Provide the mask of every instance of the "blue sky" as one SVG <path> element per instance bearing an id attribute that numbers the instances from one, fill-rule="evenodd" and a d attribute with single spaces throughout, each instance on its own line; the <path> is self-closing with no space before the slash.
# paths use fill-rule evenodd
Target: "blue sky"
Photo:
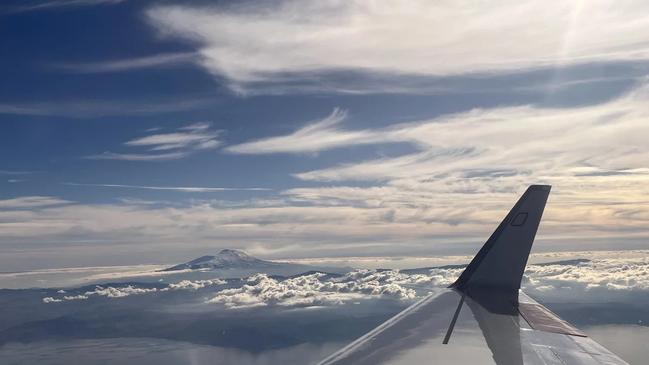
<path id="1" fill-rule="evenodd" d="M 340 256 L 468 254 L 474 252 L 529 183 L 548 183 L 555 186 L 536 249 L 545 251 L 632 248 L 646 247 L 648 213 L 647 206 L 649 112 L 647 6 L 641 2 L 608 3 L 516 1 L 493 4 L 434 4 L 427 1 L 385 2 L 344 1 L 200 2 L 93 0 L 5 1 L 0 8 L 0 39 L 2 79 L 0 86 L 0 263 L 9 270 L 62 266 L 172 262 L 233 246 L 269 258 Z"/>

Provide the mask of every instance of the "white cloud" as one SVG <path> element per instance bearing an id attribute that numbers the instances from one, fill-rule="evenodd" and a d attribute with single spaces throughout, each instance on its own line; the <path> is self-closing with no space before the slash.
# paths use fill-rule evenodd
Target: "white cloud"
<path id="1" fill-rule="evenodd" d="M 47 304 L 49 303 L 53 303 L 62 302 L 62 300 L 60 299 L 56 299 L 52 297 L 46 297 L 42 299 L 43 303 Z"/>
<path id="2" fill-rule="evenodd" d="M 196 122 L 180 128 L 178 129 L 182 130 L 196 132 L 206 131 L 210 129 L 212 123 L 208 122 Z"/>
<path id="3" fill-rule="evenodd" d="M 19 6 L 6 8 L 6 13 L 17 13 L 65 8 L 73 7 L 86 6 L 109 5 L 118 4 L 127 0 L 52 0 L 48 1 L 25 1 Z"/>
<path id="4" fill-rule="evenodd" d="M 54 65 L 54 67 L 73 73 L 105 73 L 135 70 L 146 68 L 163 67 L 167 67 L 196 61 L 196 55 L 193 53 L 168 53 L 164 54 L 158 54 L 150 56 L 126 59 L 105 61 L 89 63 L 70 63 Z"/>
<path id="5" fill-rule="evenodd" d="M 128 146 L 141 146 L 150 147 L 153 151 L 177 149 L 180 148 L 185 148 L 189 146 L 193 146 L 198 149 L 211 148 L 218 146 L 216 139 L 218 137 L 219 133 L 207 131 L 209 127 L 205 128 L 199 129 L 193 129 L 188 133 L 177 133 L 155 134 L 128 141 L 124 144 Z M 211 144 L 216 142 L 216 145 Z"/>
<path id="6" fill-rule="evenodd" d="M 310 125 L 288 135 L 272 137 L 229 147 L 230 151 L 242 153 L 311 152 L 370 143 L 380 144 L 398 141 L 410 143 L 417 151 L 404 155 L 359 161 L 352 154 L 337 165 L 296 173 L 296 177 L 316 186 L 289 189 L 281 193 L 289 202 L 320 207 L 347 219 L 382 237 L 383 243 L 400 233 L 402 242 L 424 241 L 450 242 L 454 235 L 458 241 L 482 240 L 511 206 L 515 196 L 531 183 L 547 183 L 554 186 L 539 237 L 565 243 L 593 240 L 639 240 L 648 238 L 649 206 L 649 170 L 646 166 L 649 152 L 644 136 L 649 134 L 649 86 L 642 84 L 624 96 L 601 104 L 574 108 L 543 108 L 530 105 L 473 110 L 379 128 L 359 130 L 347 129 L 336 123 Z M 359 235 L 349 232 L 345 242 L 357 242 Z M 342 220 L 336 231 L 344 230 L 348 225 Z M 382 227 L 393 227 L 388 233 Z M 452 225 L 464 228 L 455 230 Z"/>
<path id="7" fill-rule="evenodd" d="M 604 302 L 608 300 L 615 294 L 620 301 L 625 295 L 632 295 L 641 292 L 649 294 L 649 259 L 645 256 L 641 257 L 621 259 L 617 258 L 597 259 L 573 265 L 531 265 L 527 267 L 523 288 L 531 294 L 543 297 L 547 300 L 559 301 Z"/>
<path id="8" fill-rule="evenodd" d="M 10 199 L 0 200 L 0 208 L 7 209 L 25 209 L 42 207 L 64 205 L 73 203 L 73 202 L 54 197 L 42 196 L 25 196 L 23 197 L 14 198 Z"/>
<path id="9" fill-rule="evenodd" d="M 231 151 L 243 153 L 310 152 L 364 143 L 406 142 L 417 148 L 416 152 L 398 156 L 359 161 L 350 155 L 342 164 L 296 173 L 297 178 L 308 181 L 310 186 L 288 189 L 266 201 L 246 200 L 227 205 L 221 202 L 192 200 L 145 206 L 131 203 L 46 205 L 38 203 L 31 211 L 0 211 L 0 227 L 5 245 L 18 245 L 16 240 L 38 238 L 44 242 L 106 238 L 156 251 L 153 246 L 179 250 L 173 243 L 186 242 L 193 247 L 232 247 L 293 257 L 366 254 L 369 246 L 373 255 L 449 253 L 467 253 L 487 237 L 526 186 L 531 183 L 550 183 L 554 187 L 539 234 L 539 244 L 544 250 L 559 249 L 610 248 L 610 242 L 617 242 L 625 248 L 636 247 L 649 237 L 649 170 L 646 166 L 649 154 L 645 136 L 649 134 L 649 87 L 642 85 L 626 95 L 602 104 L 566 109 L 525 106 L 479 109 L 375 129 L 354 130 L 340 126 L 344 114 L 338 111 L 321 121 L 289 134 L 229 147 Z M 169 134 L 211 134 L 209 127 L 200 123 L 172 133 L 150 132 L 151 139 L 135 139 L 140 145 L 128 148 L 147 149 L 145 155 L 158 156 L 158 152 L 147 150 L 177 142 Z M 188 145 L 179 152 L 190 151 L 197 144 L 183 140 Z"/>
<path id="10" fill-rule="evenodd" d="M 169 153 L 149 154 L 120 153 L 109 152 L 107 151 L 100 154 L 87 156 L 85 157 L 86 159 L 101 160 L 113 160 L 136 161 L 163 161 L 180 159 L 188 156 L 190 154 L 186 152 L 173 152 Z"/>
<path id="11" fill-rule="evenodd" d="M 131 285 L 121 286 L 123 287 L 105 286 L 97 285 L 94 290 L 84 292 L 83 294 L 71 295 L 65 295 L 60 298 L 48 297 L 42 299 L 44 303 L 51 303 L 67 301 L 85 300 L 92 296 L 101 296 L 109 298 L 123 298 L 134 295 L 141 295 L 167 291 L 172 290 L 176 291 L 181 290 L 196 290 L 212 286 L 225 285 L 227 282 L 217 278 L 205 280 L 185 280 L 175 283 L 171 283 L 166 287 L 161 289 L 155 288 L 142 288 Z M 154 276 L 156 272 L 147 272 L 148 276 Z M 58 290 L 57 294 L 66 294 L 66 291 Z"/>
<path id="12" fill-rule="evenodd" d="M 211 123 L 202 122 L 200 123 L 194 123 L 184 127 L 179 128 L 177 132 L 151 134 L 146 136 L 127 141 L 124 144 L 129 147 L 147 148 L 146 153 L 123 153 L 105 152 L 101 154 L 88 156 L 86 158 L 90 159 L 113 160 L 144 161 L 159 161 L 179 159 L 186 157 L 198 151 L 204 150 L 213 149 L 222 144 L 218 138 L 221 132 L 210 130 Z"/>
<path id="13" fill-rule="evenodd" d="M 432 178 L 450 173 L 460 173 L 465 177 L 493 176 L 498 177 L 524 172 L 545 170 L 547 175 L 557 172 L 578 176 L 649 174 L 643 162 L 649 151 L 639 136 L 649 133 L 649 125 L 643 121 L 649 116 L 649 83 L 645 82 L 630 92 L 612 101 L 585 107 L 566 108 L 542 108 L 529 105 L 470 110 L 465 112 L 444 115 L 431 119 L 391 125 L 385 128 L 354 130 L 339 126 L 347 114 L 337 109 L 329 116 L 286 135 L 270 137 L 227 147 L 228 152 L 253 154 L 314 152 L 365 144 L 379 144 L 397 142 L 407 142 L 418 148 L 418 152 L 394 158 L 387 158 L 359 163 L 347 163 L 342 166 L 300 173 L 295 176 L 307 180 L 335 181 L 346 180 L 381 180 L 419 175 Z"/>
<path id="14" fill-rule="evenodd" d="M 64 296 L 63 299 L 67 301 L 76 300 L 84 300 L 88 299 L 88 296 L 86 295 L 76 295 L 74 296 Z"/>
<path id="15" fill-rule="evenodd" d="M 227 147 L 224 150 L 231 153 L 250 154 L 277 153 L 297 153 L 316 152 L 333 148 L 362 144 L 385 142 L 386 139 L 384 134 L 371 131 L 349 131 L 343 130 L 337 127 L 346 117 L 346 112 L 336 108 L 329 116 L 320 120 L 313 122 L 298 130 L 286 136 L 271 137 Z"/>
<path id="16" fill-rule="evenodd" d="M 643 122 L 649 114 L 647 86 L 643 86 L 628 95 L 610 102 L 593 106 L 569 109 L 538 108 L 527 106 L 487 109 L 442 116 L 431 120 L 414 122 L 376 131 L 381 137 L 376 137 L 376 142 L 409 141 L 420 148 L 420 152 L 399 157 L 365 162 L 298 174 L 298 177 L 309 180 L 369 180 L 412 177 L 433 179 L 447 173 L 463 174 L 464 177 L 515 174 L 530 171 L 543 171 L 545 176 L 556 174 L 583 175 L 579 169 L 585 169 L 593 173 L 646 173 L 643 163 L 649 152 L 639 136 L 649 132 L 649 125 Z M 484 166 L 490 166 L 490 170 L 485 170 Z"/>
<path id="17" fill-rule="evenodd" d="M 152 7 L 147 13 L 151 23 L 162 35 L 199 42 L 203 67 L 217 76 L 230 79 L 232 88 L 245 92 L 263 82 L 290 85 L 298 81 L 311 82 L 310 87 L 336 91 L 354 91 L 354 82 L 333 84 L 331 80 L 317 75 L 325 72 L 355 70 L 368 73 L 431 76 L 508 72 L 586 63 L 646 60 L 649 56 L 649 37 L 645 31 L 649 21 L 644 15 L 649 9 L 646 2 L 633 0 L 620 2 L 613 0 L 549 2 L 539 0 L 490 2 L 432 2 L 424 0 L 392 1 L 285 0 L 266 4 L 248 3 L 222 6 L 160 5 Z M 394 78 L 375 87 L 394 90 Z"/>
<path id="18" fill-rule="evenodd" d="M 94 290 L 84 292 L 83 294 L 71 295 L 65 295 L 60 298 L 46 297 L 41 300 L 45 303 L 54 303 L 66 301 L 71 301 L 86 300 L 93 296 L 101 296 L 109 298 L 124 298 L 133 295 L 140 295 L 158 292 L 158 288 L 139 288 L 132 285 L 122 286 L 124 287 L 103 286 L 97 285 Z"/>
<path id="19" fill-rule="evenodd" d="M 413 300 L 424 295 L 435 288 L 445 287 L 454 282 L 463 270 L 462 268 L 435 268 L 409 273 L 396 271 L 356 270 L 340 277 L 333 278 L 317 273 L 281 280 L 271 278 L 264 274 L 258 274 L 250 277 L 241 287 L 222 290 L 207 302 L 222 304 L 229 308 L 242 308 L 273 305 L 284 306 L 310 306 L 333 305 L 364 299 L 383 297 L 405 300 Z M 614 298 L 620 298 L 625 295 L 649 294 L 649 260 L 645 257 L 632 257 L 623 259 L 615 258 L 586 260 L 576 264 L 570 261 L 547 264 L 533 264 L 528 266 L 523 285 L 524 290 L 543 300 L 564 301 L 582 300 L 592 303 L 605 303 Z"/>
<path id="20" fill-rule="evenodd" d="M 210 286 L 223 285 L 227 283 L 226 281 L 219 279 L 211 279 L 207 280 L 197 280 L 193 281 L 189 280 L 183 280 L 177 283 L 173 283 L 169 284 L 168 289 L 171 290 L 185 290 L 189 289 L 192 290 L 196 290 L 204 288 Z"/>
<path id="21" fill-rule="evenodd" d="M 0 114 L 42 116 L 61 116 L 75 118 L 90 118 L 120 115 L 148 115 L 176 111 L 190 110 L 199 108 L 213 103 L 213 99 L 201 98 L 186 99 L 134 100 L 90 100 L 86 99 L 74 100 L 66 100 L 39 102 L 38 101 L 18 103 L 0 103 Z"/>
<path id="22" fill-rule="evenodd" d="M 80 249 L 91 253 L 93 257 L 101 254 L 114 255 L 115 245 L 145 253 L 149 259 L 163 259 L 158 252 L 194 252 L 201 255 L 206 250 L 226 247 L 243 248 L 254 254 L 261 253 L 275 257 L 315 257 L 331 255 L 402 255 L 407 251 L 409 255 L 425 254 L 471 253 L 483 242 L 516 198 L 516 192 L 496 190 L 498 182 L 507 183 L 511 180 L 481 180 L 452 184 L 449 178 L 439 185 L 425 184 L 402 188 L 392 186 L 359 188 L 355 187 L 309 188 L 289 192 L 287 198 L 258 204 L 253 200 L 232 206 L 223 205 L 218 201 L 192 199 L 186 202 L 146 204 L 130 201 L 108 204 L 85 204 L 77 203 L 0 211 L 0 237 L 6 262 L 15 265 L 17 258 L 24 257 L 26 266 L 40 252 L 38 246 L 26 246 L 23 242 L 41 242 L 56 247 L 56 252 L 47 252 L 47 259 L 71 257 L 78 257 Z M 594 248 L 599 241 L 609 245 L 612 240 L 624 247 L 643 238 L 648 217 L 642 215 L 647 204 L 637 200 L 634 194 L 641 194 L 644 187 L 636 181 L 624 186 L 629 195 L 620 195 L 614 185 L 620 186 L 623 182 L 607 177 L 597 179 L 599 185 L 588 185 L 589 178 L 579 178 L 581 190 L 558 192 L 548 206 L 537 244 L 540 249 L 548 250 L 547 240 L 552 239 L 560 243 L 559 248 Z M 73 247 L 66 246 L 61 242 L 78 242 Z M 597 187 L 604 185 L 613 189 L 603 191 Z"/>
<path id="23" fill-rule="evenodd" d="M 231 191 L 265 191 L 270 190 L 265 188 L 242 188 L 220 187 L 185 187 L 163 186 L 148 186 L 134 185 L 112 184 L 93 184 L 71 183 L 63 183 L 64 185 L 73 186 L 103 187 L 114 188 L 136 189 L 151 190 L 176 191 L 181 192 L 189 192 L 193 193 Z M 141 204 L 151 204 L 155 202 L 137 201 L 130 201 Z M 130 200 L 126 200 L 127 204 Z"/>
<path id="24" fill-rule="evenodd" d="M 422 275 L 409 276 L 393 271 L 378 272 L 371 270 L 358 270 L 336 278 L 328 278 L 324 273 L 316 273 L 280 280 L 269 277 L 265 274 L 258 274 L 251 276 L 240 288 L 225 289 L 216 293 L 208 302 L 222 304 L 229 308 L 241 308 L 270 305 L 289 306 L 310 306 L 335 305 L 364 298 L 381 296 L 402 300 L 412 300 L 416 298 L 415 290 L 406 286 L 410 285 L 436 282 L 437 277 L 433 278 Z"/>
<path id="25" fill-rule="evenodd" d="M 85 292 L 84 295 L 85 297 L 94 295 L 103 296 L 110 298 L 123 298 L 132 295 L 138 295 L 152 293 L 157 292 L 158 288 L 138 288 L 130 285 L 123 287 L 114 287 L 110 286 L 106 287 L 100 286 L 96 286 L 95 290 Z"/>

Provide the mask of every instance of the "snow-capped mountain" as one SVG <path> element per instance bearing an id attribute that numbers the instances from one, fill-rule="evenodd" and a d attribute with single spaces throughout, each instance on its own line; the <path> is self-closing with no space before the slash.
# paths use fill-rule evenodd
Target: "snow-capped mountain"
<path id="1" fill-rule="evenodd" d="M 329 267 L 323 267 L 281 262 L 267 261 L 253 257 L 242 251 L 231 249 L 223 249 L 216 255 L 210 255 L 202 256 L 191 261 L 162 270 L 162 271 L 167 272 L 186 270 L 194 270 L 206 273 L 217 273 L 221 276 L 226 277 L 238 277 L 250 275 L 256 273 L 265 273 L 271 275 L 291 276 L 311 271 L 317 271 L 331 273 L 341 273 L 349 271 L 351 268 Z"/>
<path id="2" fill-rule="evenodd" d="M 202 256 L 191 261 L 168 268 L 162 271 L 171 271 L 191 269 L 193 270 L 204 269 L 208 269 L 212 270 L 217 269 L 236 269 L 259 268 L 268 268 L 279 267 L 283 265 L 291 265 L 293 264 L 278 263 L 262 260 L 251 256 L 240 250 L 228 249 L 223 249 L 215 256 L 210 255 Z"/>

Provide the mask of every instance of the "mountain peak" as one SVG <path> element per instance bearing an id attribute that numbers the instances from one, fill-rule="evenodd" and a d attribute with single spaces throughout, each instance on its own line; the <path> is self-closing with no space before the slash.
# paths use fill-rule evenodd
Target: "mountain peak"
<path id="1" fill-rule="evenodd" d="M 244 259 L 253 258 L 245 252 L 240 250 L 232 249 L 222 249 L 218 254 L 218 256 L 225 256 L 238 257 Z"/>
<path id="2" fill-rule="evenodd" d="M 200 272 L 192 272 L 186 274 L 195 277 L 202 275 L 208 278 L 214 275 L 230 278 L 248 276 L 257 273 L 265 273 L 271 275 L 289 276 L 311 271 L 316 272 L 338 273 L 347 272 L 351 270 L 350 268 L 321 267 L 285 262 L 277 262 L 262 260 L 254 257 L 241 250 L 233 249 L 223 249 L 214 255 L 205 255 L 184 263 L 162 270 L 163 271 L 200 270 Z"/>
<path id="3" fill-rule="evenodd" d="M 259 267 L 272 267 L 276 265 L 276 263 L 255 258 L 240 250 L 232 249 L 222 249 L 216 256 L 208 255 L 199 257 L 186 263 L 180 264 L 164 270 L 165 271 L 172 271 L 190 269 L 194 270 L 201 269 L 207 269 L 211 270 L 218 269 L 235 269 Z"/>

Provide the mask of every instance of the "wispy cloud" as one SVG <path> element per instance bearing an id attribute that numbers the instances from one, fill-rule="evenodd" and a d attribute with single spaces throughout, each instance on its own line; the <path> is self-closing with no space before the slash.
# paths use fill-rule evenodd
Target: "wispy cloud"
<path id="1" fill-rule="evenodd" d="M 36 173 L 32 171 L 27 171 L 9 170 L 0 170 L 0 175 L 8 175 L 12 176 L 19 175 L 26 175 Z"/>
<path id="2" fill-rule="evenodd" d="M 152 7 L 147 13 L 150 22 L 164 35 L 198 42 L 204 68 L 220 78 L 228 79 L 232 88 L 241 92 L 272 83 L 280 90 L 296 91 L 305 82 L 304 88 L 341 92 L 354 90 L 354 82 L 322 76 L 335 72 L 361 71 L 362 73 L 392 75 L 387 81 L 370 77 L 376 89 L 394 91 L 401 75 L 418 77 L 500 73 L 600 62 L 639 61 L 649 58 L 649 37 L 645 31 L 649 21 L 641 15 L 649 11 L 648 3 L 628 0 L 622 8 L 615 1 L 607 0 L 585 6 L 578 2 L 506 1 L 496 3 L 431 2 L 424 0 L 397 1 L 354 1 L 284 0 L 278 2 L 250 5 L 209 6 L 184 5 L 178 6 L 160 5 Z M 418 84 L 405 84 L 406 90 Z"/>
<path id="3" fill-rule="evenodd" d="M 75 118 L 89 118 L 119 115 L 144 115 L 186 110 L 196 109 L 204 106 L 213 103 L 213 99 L 207 99 L 198 97 L 193 99 L 151 100 L 128 101 L 122 100 L 66 100 L 54 102 L 0 103 L 0 114 L 39 116 L 61 116 Z"/>
<path id="4" fill-rule="evenodd" d="M 161 161 L 178 159 L 186 157 L 198 151 L 203 150 L 213 149 L 219 146 L 222 142 L 218 139 L 220 132 L 211 129 L 211 124 L 206 122 L 201 122 L 185 126 L 172 133 L 162 133 L 152 134 L 125 142 L 124 145 L 131 147 L 147 148 L 146 152 L 134 153 L 125 153 L 105 152 L 101 154 L 87 156 L 86 159 L 109 160 L 146 161 Z"/>
<path id="5" fill-rule="evenodd" d="M 531 171 L 540 179 L 560 183 L 561 177 L 585 177 L 589 175 L 628 175 L 645 176 L 643 162 L 649 155 L 649 149 L 637 136 L 649 133 L 649 125 L 643 122 L 649 114 L 646 104 L 649 87 L 642 85 L 637 89 L 618 99 L 598 105 L 569 109 L 558 109 L 524 106 L 474 110 L 440 117 L 431 120 L 408 123 L 373 131 L 375 143 L 385 143 L 397 140 L 410 142 L 421 151 L 399 157 L 359 162 L 296 174 L 300 179 L 330 181 L 359 180 L 387 180 L 412 179 L 422 183 L 431 184 L 448 176 L 498 178 L 501 184 L 506 180 L 518 183 L 521 176 L 529 176 Z M 343 136 L 354 133 L 330 128 L 320 133 Z M 498 173 L 494 177 L 491 171 L 484 171 L 484 166 L 490 166 Z M 347 145 L 354 145 L 358 140 L 350 139 Z M 509 179 L 501 171 L 508 171 Z"/>
<path id="6" fill-rule="evenodd" d="M 385 141 L 385 134 L 377 133 L 370 131 L 352 131 L 340 129 L 338 126 L 346 117 L 346 112 L 339 109 L 335 109 L 330 115 L 320 120 L 310 123 L 304 127 L 286 136 L 271 137 L 227 147 L 224 150 L 231 153 L 248 154 L 281 153 L 297 153 L 316 152 L 333 148 L 353 145 L 383 142 Z"/>
<path id="7" fill-rule="evenodd" d="M 186 192 L 197 193 L 217 192 L 226 191 L 267 191 L 271 189 L 254 187 L 250 188 L 217 187 L 184 187 L 162 186 L 148 186 L 134 185 L 112 184 L 93 184 L 71 183 L 63 183 L 64 185 L 75 186 L 100 187 L 133 189 L 155 190 Z"/>
<path id="8" fill-rule="evenodd" d="M 483 207 L 492 206 L 492 225 L 499 215 L 494 207 L 532 182 L 544 182 L 555 186 L 542 231 L 558 240 L 572 240 L 600 235 L 645 237 L 649 234 L 644 226 L 649 219 L 647 198 L 649 175 L 645 162 L 649 157 L 649 149 L 641 136 L 649 133 L 648 87 L 642 83 L 638 88 L 619 98 L 601 104 L 567 109 L 544 108 L 529 105 L 475 110 L 440 116 L 434 119 L 398 124 L 383 128 L 357 130 L 342 127 L 339 123 L 316 123 L 316 129 L 310 125 L 295 132 L 229 147 L 229 152 L 266 154 L 279 152 L 302 153 L 372 143 L 379 144 L 399 141 L 412 144 L 416 152 L 398 156 L 359 161 L 351 155 L 337 164 L 315 170 L 296 173 L 295 177 L 320 185 L 286 190 L 282 194 L 291 201 L 344 211 L 352 207 L 361 211 L 379 213 L 384 224 L 397 226 L 415 222 L 424 222 L 431 227 L 430 235 L 450 231 L 439 223 L 468 227 L 490 221 L 489 214 L 482 214 L 470 208 L 478 202 Z M 581 231 L 578 235 L 563 230 L 569 221 Z M 500 208 L 505 212 L 508 207 L 503 203 Z M 604 235 L 601 231 L 614 230 Z"/>
<path id="9" fill-rule="evenodd" d="M 118 4 L 127 0 L 43 0 L 41 1 L 24 1 L 20 6 L 12 7 L 6 10 L 5 13 L 20 13 L 33 11 L 50 10 L 74 7 Z"/>
<path id="10" fill-rule="evenodd" d="M 504 179 L 528 176 L 534 172 L 542 174 L 547 179 L 563 176 L 569 177 L 646 176 L 648 171 L 642 161 L 649 155 L 649 149 L 637 136 L 649 133 L 648 125 L 643 122 L 649 113 L 646 103 L 649 93 L 649 86 L 642 84 L 637 89 L 617 99 L 598 105 L 568 109 L 559 109 L 522 106 L 481 109 L 441 116 L 433 119 L 399 124 L 384 128 L 357 130 L 342 128 L 339 124 L 345 114 L 337 110 L 325 119 L 283 136 L 275 136 L 231 146 L 225 150 L 235 153 L 265 154 L 272 153 L 301 153 L 348 147 L 360 144 L 379 144 L 395 142 L 407 142 L 418 148 L 417 152 L 397 157 L 366 161 L 346 161 L 343 165 L 295 174 L 301 179 L 319 181 L 337 181 L 354 180 L 381 181 L 411 178 L 429 184 L 449 176 L 468 178 Z M 558 160 L 551 156 L 562 156 Z"/>
<path id="11" fill-rule="evenodd" d="M 181 128 L 181 132 L 161 134 L 155 134 L 143 137 L 126 142 L 125 145 L 130 146 L 140 146 L 149 147 L 153 151 L 171 150 L 176 149 L 181 149 L 190 147 L 194 149 L 208 149 L 217 147 L 220 143 L 217 139 L 219 133 L 214 131 L 210 131 L 210 123 L 197 123 Z"/>
<path id="12" fill-rule="evenodd" d="M 180 159 L 189 156 L 189 152 L 178 152 L 155 154 L 148 154 L 126 153 L 115 153 L 106 151 L 100 154 L 87 156 L 86 155 L 85 159 L 102 160 L 113 160 L 136 161 L 163 161 Z"/>
<path id="13" fill-rule="evenodd" d="M 73 203 L 73 202 L 54 197 L 44 196 L 26 196 L 22 197 L 14 198 L 10 199 L 0 200 L 0 208 L 7 209 L 20 209 L 39 208 L 43 207 L 64 205 Z"/>
<path id="14" fill-rule="evenodd" d="M 53 67 L 72 73 L 108 73 L 142 69 L 147 68 L 154 68 L 167 67 L 190 63 L 198 61 L 196 53 L 186 52 L 184 53 L 170 53 L 153 55 L 149 56 L 126 59 L 103 61 L 99 62 L 55 64 Z"/>
<path id="15" fill-rule="evenodd" d="M 190 199 L 172 203 L 146 204 L 125 201 L 113 204 L 72 204 L 39 206 L 29 210 L 0 211 L 0 240 L 8 244 L 35 239 L 64 242 L 68 239 L 106 239 L 152 248 L 166 245 L 171 250 L 186 250 L 177 242 L 187 242 L 194 247 L 248 247 L 251 251 L 284 252 L 294 257 L 304 255 L 346 255 L 412 253 L 469 253 L 486 238 L 529 183 L 549 183 L 555 186 L 539 234 L 538 249 L 611 247 L 611 241 L 625 248 L 646 244 L 649 234 L 649 171 L 646 164 L 649 154 L 645 136 L 649 134 L 649 88 L 640 84 L 637 89 L 619 98 L 595 105 L 573 108 L 547 108 L 531 105 L 478 109 L 379 128 L 354 129 L 352 125 L 343 126 L 344 112 L 337 111 L 294 132 L 232 147 L 236 153 L 305 153 L 369 143 L 379 144 L 399 141 L 412 144 L 417 150 L 408 154 L 364 160 L 349 154 L 335 164 L 295 174 L 305 185 L 285 190 L 265 201 L 245 200 L 226 205 L 216 201 Z M 124 147 L 144 155 L 193 152 L 203 139 L 192 136 L 196 134 L 217 138 L 209 125 L 200 122 L 170 131 L 156 130 L 130 140 Z M 161 151 L 152 149 L 177 145 L 183 146 Z"/>

